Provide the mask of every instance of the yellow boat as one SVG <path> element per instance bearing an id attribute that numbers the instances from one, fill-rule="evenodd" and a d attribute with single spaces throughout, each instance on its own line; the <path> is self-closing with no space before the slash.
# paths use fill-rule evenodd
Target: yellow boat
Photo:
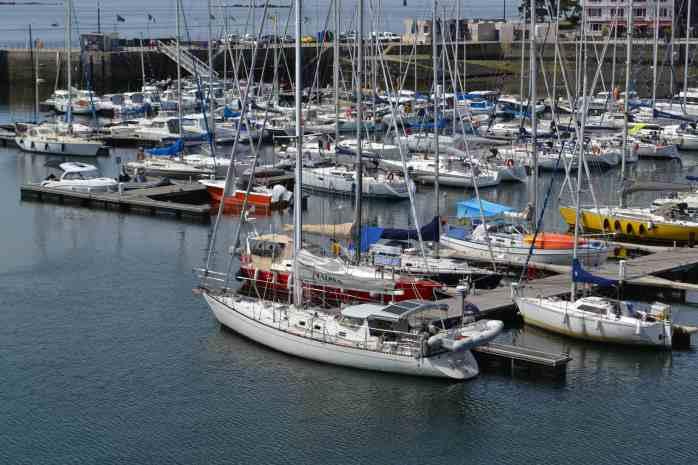
<path id="1" fill-rule="evenodd" d="M 640 208 L 603 207 L 599 208 L 581 208 L 579 223 L 585 230 L 612 233 L 621 238 L 636 241 L 671 242 L 682 242 L 695 243 L 698 236 L 698 222 L 680 210 L 662 208 Z M 572 227 L 575 223 L 576 209 L 572 207 L 561 207 L 560 212 L 565 222 Z"/>

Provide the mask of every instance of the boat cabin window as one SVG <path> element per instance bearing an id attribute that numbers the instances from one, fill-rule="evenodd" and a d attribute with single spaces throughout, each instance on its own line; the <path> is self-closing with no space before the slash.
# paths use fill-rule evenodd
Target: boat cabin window
<path id="1" fill-rule="evenodd" d="M 608 310 L 604 307 L 598 307 L 590 305 L 580 304 L 577 308 L 580 310 L 601 315 L 606 315 Z"/>
<path id="2" fill-rule="evenodd" d="M 360 318 L 356 318 L 345 316 L 341 316 L 343 317 L 339 320 L 339 324 L 345 327 L 353 329 L 356 329 L 362 326 L 363 326 L 365 320 L 364 320 Z"/>
<path id="3" fill-rule="evenodd" d="M 86 180 L 93 179 L 98 177 L 98 173 L 92 169 L 88 171 L 72 172 L 67 172 L 63 175 L 62 179 L 67 180 Z"/>
<path id="4" fill-rule="evenodd" d="M 144 96 L 141 94 L 133 94 L 130 96 L 130 100 L 135 103 L 139 104 L 143 103 L 144 99 Z"/>
<path id="5" fill-rule="evenodd" d="M 177 134 L 180 132 L 179 129 L 179 123 L 177 119 L 171 119 L 167 121 L 167 125 L 169 132 L 173 134 Z"/>

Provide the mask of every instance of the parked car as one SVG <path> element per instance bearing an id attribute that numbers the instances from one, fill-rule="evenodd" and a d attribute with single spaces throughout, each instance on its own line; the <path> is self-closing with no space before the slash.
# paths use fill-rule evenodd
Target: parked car
<path id="1" fill-rule="evenodd" d="M 301 37 L 301 42 L 305 44 L 311 44 L 316 42 L 316 39 L 312 36 L 308 35 L 305 35 Z"/>

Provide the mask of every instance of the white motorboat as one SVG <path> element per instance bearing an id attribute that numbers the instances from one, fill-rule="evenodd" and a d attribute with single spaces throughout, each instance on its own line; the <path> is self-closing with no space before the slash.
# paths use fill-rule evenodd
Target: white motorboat
<path id="1" fill-rule="evenodd" d="M 331 166 L 303 169 L 303 189 L 339 195 L 354 195 L 356 188 L 356 175 L 355 171 L 344 166 Z M 386 174 L 380 173 L 362 175 L 363 184 L 362 193 L 363 197 L 390 199 L 409 199 L 408 189 L 415 190 L 414 183 L 410 180 L 404 180 L 399 174 L 391 173 Z"/>
<path id="2" fill-rule="evenodd" d="M 444 322 L 448 317 L 445 305 L 429 302 L 406 301 L 389 305 L 363 304 L 345 307 L 338 316 L 330 315 L 318 308 L 308 308 L 204 291 L 203 296 L 219 322 L 253 341 L 287 354 L 324 363 L 369 370 L 401 374 L 464 380 L 478 376 L 479 369 L 470 349 L 488 342 L 501 332 L 503 325 L 500 321 L 486 320 L 450 327 Z"/>
<path id="3" fill-rule="evenodd" d="M 20 149 L 27 152 L 48 154 L 93 157 L 103 154 L 108 155 L 108 149 L 102 141 L 92 140 L 85 137 L 80 137 L 72 133 L 68 129 L 56 124 L 46 123 L 28 127 L 26 131 L 18 134 L 15 138 L 15 142 Z"/>
<path id="4" fill-rule="evenodd" d="M 530 251 L 530 262 L 558 265 L 571 265 L 574 249 L 574 241 L 571 235 L 552 233 L 540 233 L 535 236 L 535 244 L 534 248 L 534 235 L 528 232 L 523 225 L 497 221 L 487 224 L 485 231 L 485 225 L 480 224 L 471 233 L 464 228 L 452 226 L 448 227 L 446 233 L 441 236 L 441 242 L 444 246 L 462 253 L 467 258 L 479 260 L 488 262 L 492 260 L 521 265 L 525 264 Z M 580 261 L 587 266 L 599 266 L 607 260 L 611 249 L 606 242 L 593 239 L 581 239 L 578 241 L 577 254 Z"/>
<path id="5" fill-rule="evenodd" d="M 480 188 L 499 186 L 501 179 L 498 172 L 485 167 L 474 166 L 474 168 L 468 163 L 458 157 L 446 156 L 439 160 L 439 185 L 472 189 L 476 186 Z M 405 162 L 410 175 L 417 181 L 429 184 L 436 183 L 436 163 L 433 157 L 425 156 L 414 157 Z M 381 160 L 381 165 L 394 170 L 403 170 L 402 162 L 394 160 Z"/>
<path id="6" fill-rule="evenodd" d="M 583 297 L 572 302 L 558 299 L 531 297 L 516 297 L 515 301 L 525 323 L 557 333 L 580 339 L 602 342 L 641 346 L 649 346 L 670 349 L 672 345 L 671 309 L 667 304 L 655 303 L 650 305 L 635 302 L 617 301 L 601 297 Z"/>
<path id="7" fill-rule="evenodd" d="M 679 149 L 686 150 L 698 150 L 698 131 L 694 122 L 689 124 L 675 125 L 668 126 L 664 128 L 664 132 L 668 137 L 669 139 L 677 144 Z"/>
<path id="8" fill-rule="evenodd" d="M 364 155 L 371 154 L 383 159 L 399 160 L 401 156 L 400 153 L 400 148 L 396 145 L 380 142 L 374 142 L 363 139 L 362 142 L 362 148 Z M 356 139 L 343 139 L 337 144 L 336 151 L 338 153 L 342 152 L 344 153 L 355 154 L 358 146 Z"/>
<path id="9" fill-rule="evenodd" d="M 113 192 L 117 190 L 118 184 L 116 179 L 100 176 L 98 170 L 94 165 L 77 162 L 64 162 L 59 165 L 62 173 L 59 179 L 49 177 L 41 183 L 42 187 L 86 193 L 98 193 Z"/>
<path id="10" fill-rule="evenodd" d="M 209 177 L 215 174 L 215 168 L 199 167 L 193 166 L 182 161 L 161 157 L 148 157 L 142 160 L 130 161 L 125 164 L 129 171 L 142 173 L 148 176 L 159 176 L 180 179 Z"/>
<path id="11" fill-rule="evenodd" d="M 165 143 L 171 143 L 180 138 L 179 121 L 177 117 L 169 116 L 160 116 L 150 119 L 145 118 L 126 121 L 110 127 L 109 130 L 112 137 L 117 138 L 131 138 L 160 144 Z M 184 129 L 183 134 L 185 139 L 198 138 L 200 134 Z"/>

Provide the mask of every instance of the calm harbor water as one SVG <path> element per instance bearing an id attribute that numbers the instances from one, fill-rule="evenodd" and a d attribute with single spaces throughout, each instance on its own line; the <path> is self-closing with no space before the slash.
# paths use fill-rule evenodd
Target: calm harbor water
<path id="1" fill-rule="evenodd" d="M 204 302 L 190 291 L 196 284 L 191 270 L 204 260 L 211 227 L 148 217 L 20 201 L 19 184 L 40 179 L 49 173 L 48 158 L 0 148 L 0 237 L 3 243 L 0 270 L 0 464 L 11 464 L 378 464 L 471 463 L 506 464 L 695 464 L 698 394 L 695 384 L 698 354 L 692 351 L 670 353 L 599 346 L 551 335 L 531 328 L 508 331 L 502 339 L 533 347 L 571 353 L 566 382 L 554 384 L 487 374 L 463 384 L 378 374 L 317 364 L 275 353 L 219 327 Z M 311 197 L 307 218 L 311 222 L 343 222 L 352 219 L 349 200 Z M 406 203 L 367 203 L 367 219 L 388 226 L 407 223 Z M 644 177 L 681 178 L 692 158 L 686 155 L 687 165 L 644 161 L 636 168 Z M 513 185 L 483 192 L 486 198 L 518 206 L 526 204 L 526 186 Z M 596 174 L 600 199 L 613 198 L 617 171 Z M 118 150 L 97 162 L 106 175 L 118 173 L 117 159 L 134 157 L 131 150 Z M 258 219 L 257 229 L 274 229 L 291 220 L 288 213 Z M 430 191 L 418 193 L 418 214 L 426 220 L 434 209 Z M 560 227 L 555 190 L 546 220 L 550 227 Z M 680 320 L 698 324 L 698 309 L 682 307 Z M 468 194 L 448 189 L 448 211 L 453 214 L 453 203 Z M 229 217 L 221 229 L 228 238 L 238 222 Z M 0 103 L 0 116 L 25 111 Z M 542 177 L 541 192 L 550 177 Z"/>

